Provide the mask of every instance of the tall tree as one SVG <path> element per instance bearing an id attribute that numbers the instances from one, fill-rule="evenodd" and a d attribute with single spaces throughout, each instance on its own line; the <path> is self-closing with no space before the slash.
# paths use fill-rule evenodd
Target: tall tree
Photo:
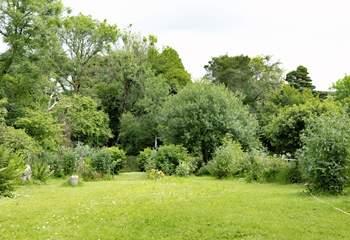
<path id="1" fill-rule="evenodd" d="M 20 60 L 24 57 L 28 57 L 34 55 L 38 56 L 37 53 L 38 49 L 42 49 L 51 45 L 56 36 L 57 28 L 60 22 L 60 19 L 63 8 L 61 1 L 57 0 L 0 0 L 0 33 L 5 43 L 8 47 L 8 50 L 2 55 L 0 60 L 1 66 L 0 76 L 2 76 L 10 71 L 12 64 Z"/>
<path id="2" fill-rule="evenodd" d="M 88 73 L 91 80 L 89 89 L 82 88 L 82 91 L 92 96 L 97 96 L 101 103 L 102 108 L 109 115 L 111 128 L 115 137 L 113 140 L 119 142 L 120 123 L 120 119 L 123 114 L 127 112 L 133 112 L 136 103 L 143 97 L 145 89 L 145 81 L 149 78 L 153 78 L 154 74 L 147 59 L 148 50 L 153 43 L 152 38 L 144 38 L 139 35 L 134 33 L 127 29 L 121 33 L 121 37 L 122 41 L 116 50 L 110 52 L 107 56 L 103 56 L 95 59 Z"/>
<path id="3" fill-rule="evenodd" d="M 79 92 L 83 82 L 88 65 L 97 55 L 110 49 L 112 42 L 113 44 L 117 40 L 118 32 L 116 25 L 109 25 L 106 21 L 100 22 L 89 17 L 81 14 L 77 16 L 70 16 L 64 19 L 62 28 L 59 35 L 62 42 L 63 48 L 65 50 L 69 60 L 68 68 L 69 75 L 66 79 L 58 78 L 58 82 L 64 90 L 72 90 L 77 93 Z"/>
<path id="4" fill-rule="evenodd" d="M 217 84 L 223 84 L 232 91 L 242 93 L 244 98 L 244 103 L 254 107 L 257 101 L 265 99 L 267 95 L 276 89 L 280 85 L 282 78 L 282 72 L 278 62 L 271 62 L 271 58 L 268 56 L 259 56 L 252 58 L 242 55 L 232 57 L 224 54 L 223 56 L 215 57 L 205 66 L 207 73 L 205 77 Z"/>
<path id="5" fill-rule="evenodd" d="M 306 67 L 302 66 L 298 66 L 296 70 L 289 72 L 286 76 L 286 81 L 293 87 L 299 90 L 300 91 L 304 91 L 302 90 L 309 89 L 314 90 L 315 88 L 312 84 L 312 80 L 309 75 L 308 69 Z"/>
<path id="6" fill-rule="evenodd" d="M 50 80 L 54 71 L 49 64 L 53 46 L 57 46 L 58 42 L 56 33 L 60 24 L 63 8 L 61 1 L 57 0 L 0 0 L 0 32 L 3 41 L 7 46 L 7 50 L 0 55 L 0 96 L 8 99 L 7 110 L 8 110 L 7 123 L 13 123 L 18 117 L 23 115 L 25 107 L 32 105 L 39 105 L 47 102 L 47 92 L 50 86 Z"/>
<path id="7" fill-rule="evenodd" d="M 173 93 L 177 92 L 183 87 L 187 84 L 191 82 L 191 76 L 186 70 L 179 55 L 176 50 L 170 47 L 166 47 L 159 53 L 155 48 L 151 48 L 149 52 L 149 60 L 154 70 L 157 75 L 162 75 L 167 81 L 167 82 L 171 87 Z"/>
<path id="8" fill-rule="evenodd" d="M 181 144 L 187 148 L 190 152 L 202 152 L 203 162 L 206 163 L 210 160 L 214 151 L 222 142 L 223 138 L 226 134 L 230 134 L 234 140 L 240 142 L 245 149 L 252 149 L 260 147 L 257 138 L 257 129 L 258 125 L 256 120 L 249 112 L 246 106 L 243 105 L 240 100 L 224 87 L 206 83 L 194 83 L 183 89 L 176 95 L 170 97 L 163 107 L 161 113 L 161 134 L 163 140 L 176 144 Z"/>

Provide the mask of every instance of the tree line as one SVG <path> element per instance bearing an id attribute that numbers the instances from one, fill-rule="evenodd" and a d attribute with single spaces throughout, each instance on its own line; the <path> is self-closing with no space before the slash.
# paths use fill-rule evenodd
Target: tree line
<path id="1" fill-rule="evenodd" d="M 84 14 L 74 15 L 58 0 L 0 0 L 0 34 L 7 47 L 0 55 L 0 145 L 8 152 L 18 155 L 27 162 L 34 161 L 35 156 L 45 153 L 56 153 L 63 148 L 74 148 L 80 144 L 96 148 L 119 146 L 130 155 L 136 155 L 145 149 L 170 144 L 182 145 L 189 154 L 198 158 L 191 168 L 193 173 L 207 164 L 224 151 L 222 146 L 248 153 L 259 151 L 271 156 L 276 155 L 297 160 L 292 181 L 299 182 L 306 178 L 312 188 L 339 193 L 347 183 L 348 173 L 348 143 L 347 118 L 349 111 L 350 77 L 346 76 L 333 85 L 334 92 L 320 92 L 315 90 L 307 68 L 303 65 L 285 75 L 280 63 L 267 56 L 225 55 L 214 57 L 204 66 L 206 73 L 200 81 L 193 81 L 176 50 L 168 46 L 161 48 L 157 45 L 157 37 L 153 35 L 143 36 L 134 32 L 130 26 L 122 29 L 105 21 L 100 21 Z M 3 165 L 7 167 L 11 161 L 4 161 Z M 324 144 L 324 152 L 318 148 Z M 159 159 L 159 166 L 165 165 Z"/>

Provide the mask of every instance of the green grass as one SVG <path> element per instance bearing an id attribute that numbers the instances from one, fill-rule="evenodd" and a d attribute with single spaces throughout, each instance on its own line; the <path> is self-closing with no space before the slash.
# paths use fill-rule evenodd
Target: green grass
<path id="1" fill-rule="evenodd" d="M 339 212 L 327 203 L 350 212 L 350 196 L 330 197 L 320 197 L 325 204 L 303 193 L 303 187 L 295 185 L 250 184 L 234 180 L 226 180 L 222 181 L 204 177 L 177 178 L 169 177 L 157 181 L 147 180 L 141 173 L 123 173 L 112 181 L 91 182 L 75 188 L 63 186 L 63 180 L 52 180 L 46 185 L 34 185 L 19 187 L 16 199 L 0 199 L 0 239 L 32 239 L 119 239 L 123 240 L 132 239 L 183 239 L 187 240 L 194 239 L 289 239 L 293 240 L 308 239 L 350 239 L 350 216 Z"/>

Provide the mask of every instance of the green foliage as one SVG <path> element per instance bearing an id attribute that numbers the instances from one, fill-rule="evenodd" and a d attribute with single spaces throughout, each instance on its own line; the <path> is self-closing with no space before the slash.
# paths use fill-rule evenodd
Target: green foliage
<path id="1" fill-rule="evenodd" d="M 128 50 L 122 49 L 111 53 L 107 56 L 102 58 L 97 62 L 98 66 L 92 72 L 92 77 L 93 90 L 101 102 L 101 106 L 105 112 L 109 115 L 110 120 L 110 126 L 117 140 L 120 130 L 120 119 L 123 114 L 128 112 L 132 112 L 135 105 L 143 96 L 144 82 L 147 82 L 149 78 L 153 78 L 154 74 L 148 65 L 144 60 L 144 56 L 143 49 L 137 50 Z"/>
<path id="2" fill-rule="evenodd" d="M 193 166 L 190 165 L 193 163 L 187 162 L 180 162 L 180 164 L 176 167 L 175 171 L 175 175 L 177 176 L 184 177 L 189 176 L 193 171 Z"/>
<path id="3" fill-rule="evenodd" d="M 57 44 L 57 34 L 61 19 L 63 8 L 62 2 L 58 0 L 46 1 L 48 0 L 10 0 L 8 1 L 0 1 L 0 32 L 3 41 L 7 46 L 7 50 L 0 55 L 0 96 L 8 99 L 7 109 L 8 111 L 7 122 L 13 124 L 16 119 L 23 114 L 24 108 L 37 105 L 47 104 L 47 93 L 51 88 L 51 84 L 50 80 L 54 75 L 51 62 L 52 52 Z"/>
<path id="4" fill-rule="evenodd" d="M 145 171 L 146 169 L 147 161 L 148 163 L 154 154 L 155 154 L 156 150 L 152 150 L 151 148 L 146 148 L 142 151 L 140 151 L 139 155 L 137 157 L 137 161 L 138 167 L 140 171 Z"/>
<path id="5" fill-rule="evenodd" d="M 161 113 L 162 119 L 161 134 L 162 140 L 176 144 L 181 144 L 187 148 L 190 152 L 202 152 L 203 162 L 207 163 L 216 147 L 221 146 L 222 138 L 227 134 L 231 134 L 234 140 L 238 141 L 242 145 L 244 149 L 252 149 L 260 146 L 257 136 L 257 129 L 258 125 L 256 120 L 242 104 L 240 100 L 224 87 L 206 83 L 194 83 L 185 88 L 176 95 L 169 98 L 164 105 Z"/>
<path id="6" fill-rule="evenodd" d="M 8 197 L 12 196 L 12 192 L 14 189 L 15 182 L 18 181 L 21 173 L 24 168 L 24 163 L 23 159 L 19 156 L 15 154 L 10 152 L 7 148 L 2 145 L 0 145 L 0 197 L 3 196 Z"/>
<path id="7" fill-rule="evenodd" d="M 110 49 L 112 43 L 113 43 L 117 40 L 118 32 L 117 27 L 113 25 L 109 25 L 106 21 L 100 22 L 91 18 L 91 17 L 80 14 L 77 16 L 69 16 L 65 18 L 59 35 L 64 49 L 67 49 L 70 65 L 68 70 L 70 74 L 70 79 L 59 79 L 61 86 L 67 90 L 72 90 L 76 92 L 80 92 L 81 87 L 85 82 L 83 81 L 87 71 L 88 64 L 100 53 Z"/>
<path id="8" fill-rule="evenodd" d="M 271 62 L 271 57 L 267 56 L 259 56 L 252 58 L 243 55 L 230 57 L 232 56 L 224 55 L 223 56 L 215 57 L 205 66 L 207 73 L 206 77 L 218 84 L 223 84 L 232 91 L 241 93 L 245 96 L 243 102 L 255 108 L 256 102 L 265 99 L 269 93 L 276 89 L 281 84 L 282 76 L 282 71 L 278 62 Z"/>
<path id="9" fill-rule="evenodd" d="M 275 156 L 271 156 L 264 153 L 254 152 L 256 153 L 251 153 L 249 164 L 247 168 L 245 173 L 245 177 L 247 181 L 270 182 L 287 183 L 291 183 L 291 176 L 290 171 L 292 170 L 290 164 L 285 160 Z"/>
<path id="10" fill-rule="evenodd" d="M 158 130 L 159 120 L 159 112 L 168 95 L 170 90 L 168 85 L 162 77 L 154 77 L 145 79 L 144 86 L 143 96 L 136 102 L 133 110 L 133 114 L 129 112 L 122 115 L 121 121 L 120 138 L 121 143 L 129 154 L 136 154 L 143 149 L 154 145 L 155 138 L 159 136 Z"/>
<path id="11" fill-rule="evenodd" d="M 61 99 L 54 109 L 54 113 L 60 121 L 64 126 L 64 133 L 66 138 L 75 142 L 82 142 L 82 143 L 94 146 L 99 146 L 105 144 L 112 136 L 111 132 L 108 126 L 109 122 L 108 116 L 102 111 L 98 110 L 97 103 L 91 98 L 78 95 L 74 95 L 70 97 L 66 96 Z"/>
<path id="12" fill-rule="evenodd" d="M 314 101 L 301 105 L 295 105 L 285 108 L 281 108 L 277 115 L 270 121 L 270 123 L 263 128 L 264 133 L 265 137 L 269 140 L 271 150 L 279 154 L 291 154 L 293 157 L 296 151 L 302 146 L 301 140 L 300 138 L 302 133 L 310 119 L 316 116 L 320 116 L 322 114 L 326 114 L 330 115 L 340 113 L 341 109 L 337 104 L 331 101 L 322 101 L 324 102 L 319 101 Z"/>
<path id="13" fill-rule="evenodd" d="M 7 103 L 7 100 L 5 99 L 0 99 L 0 125 L 6 124 L 5 123 L 5 118 L 7 114 L 7 111 L 5 107 Z"/>
<path id="14" fill-rule="evenodd" d="M 308 189 L 311 191 L 316 191 L 327 192 L 333 194 L 338 194 L 342 192 L 349 179 L 350 167 L 350 124 L 348 116 L 331 116 L 323 115 L 312 122 L 307 129 L 302 139 L 304 146 L 301 150 L 298 157 L 303 171 L 303 175 L 308 184 Z"/>
<path id="15" fill-rule="evenodd" d="M 46 161 L 46 159 L 43 159 L 39 158 L 31 164 L 32 174 L 33 179 L 40 182 L 41 183 L 46 183 L 47 180 L 52 176 L 54 172 L 50 167 Z"/>
<path id="16" fill-rule="evenodd" d="M 193 172 L 193 159 L 189 155 L 187 151 L 183 146 L 170 144 L 171 145 L 163 145 L 158 148 L 157 152 L 148 159 L 146 170 L 156 169 L 161 171 L 168 175 L 172 175 L 176 174 L 177 167 L 182 163 L 189 164 L 189 169 L 187 169 L 191 171 L 186 174 L 187 175 Z"/>
<path id="17" fill-rule="evenodd" d="M 335 83 L 333 84 L 332 88 L 336 90 L 335 91 L 334 95 L 336 100 L 340 100 L 340 101 L 345 99 L 349 97 L 350 95 L 350 76 L 348 76 L 346 75 L 345 77 L 339 80 Z"/>
<path id="18" fill-rule="evenodd" d="M 63 175 L 66 176 L 76 173 L 76 169 L 77 169 L 76 164 L 78 157 L 78 155 L 74 149 L 70 148 L 62 148 L 59 153 L 60 153 L 61 156 L 58 156 L 58 160 L 56 169 L 55 173 L 59 175 L 60 175 L 62 171 L 63 169 Z"/>
<path id="19" fill-rule="evenodd" d="M 0 126 L 0 145 L 3 145 L 12 151 L 22 156 L 26 160 L 30 159 L 33 155 L 42 151 L 41 147 L 29 136 L 26 134 L 24 130 L 20 129 L 15 129 L 12 127 Z"/>
<path id="20" fill-rule="evenodd" d="M 184 67 L 181 59 L 175 49 L 170 47 L 166 47 L 159 53 L 154 47 L 149 53 L 149 60 L 154 70 L 157 75 L 161 75 L 165 78 L 173 93 L 176 93 L 187 84 L 191 83 L 191 78 L 190 74 L 186 71 Z"/>
<path id="21" fill-rule="evenodd" d="M 15 124 L 16 127 L 24 129 L 26 133 L 39 143 L 42 148 L 49 151 L 54 151 L 62 144 L 63 134 L 63 130 L 61 125 L 57 123 L 53 116 L 49 113 L 38 110 L 27 109 L 25 115 L 17 120 Z"/>
<path id="22" fill-rule="evenodd" d="M 312 81 L 309 75 L 307 68 L 303 66 L 298 66 L 296 70 L 289 72 L 286 76 L 286 80 L 291 86 L 300 91 L 302 91 L 308 89 L 314 90 L 315 87 L 312 85 Z"/>
<path id="23" fill-rule="evenodd" d="M 104 148 L 96 150 L 95 151 L 91 157 L 91 164 L 92 168 L 103 175 L 107 175 L 108 176 L 116 174 L 118 174 L 121 169 L 125 164 L 126 158 L 124 151 L 116 147 L 112 147 L 110 148 Z"/>
<path id="24" fill-rule="evenodd" d="M 286 84 L 285 83 L 282 87 L 276 90 L 267 96 L 265 100 L 258 102 L 257 107 L 257 116 L 261 127 L 263 127 L 270 123 L 273 117 L 278 114 L 279 110 L 282 108 L 295 105 L 299 105 L 319 100 L 313 95 L 312 91 L 307 89 L 303 91 L 299 91 L 293 87 Z"/>
<path id="25" fill-rule="evenodd" d="M 113 174 L 118 174 L 123 167 L 125 166 L 126 162 L 126 156 L 125 152 L 121 149 L 117 147 L 108 147 L 110 148 L 106 148 L 106 150 L 111 156 L 112 160 L 114 163 Z"/>
<path id="26" fill-rule="evenodd" d="M 214 157 L 208 164 L 208 170 L 212 176 L 219 178 L 223 178 L 233 176 L 238 176 L 242 175 L 245 171 L 248 160 L 247 156 L 242 150 L 240 144 L 229 139 L 225 139 L 224 144 L 215 150 Z"/>

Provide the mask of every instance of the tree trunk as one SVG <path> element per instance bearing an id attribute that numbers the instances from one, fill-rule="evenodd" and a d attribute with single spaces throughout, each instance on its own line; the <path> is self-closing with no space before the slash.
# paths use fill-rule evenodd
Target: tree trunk
<path id="1" fill-rule="evenodd" d="M 209 160 L 209 153 L 208 148 L 207 148 L 205 143 L 202 143 L 201 146 L 202 155 L 202 159 L 204 164 L 207 164 Z"/>

